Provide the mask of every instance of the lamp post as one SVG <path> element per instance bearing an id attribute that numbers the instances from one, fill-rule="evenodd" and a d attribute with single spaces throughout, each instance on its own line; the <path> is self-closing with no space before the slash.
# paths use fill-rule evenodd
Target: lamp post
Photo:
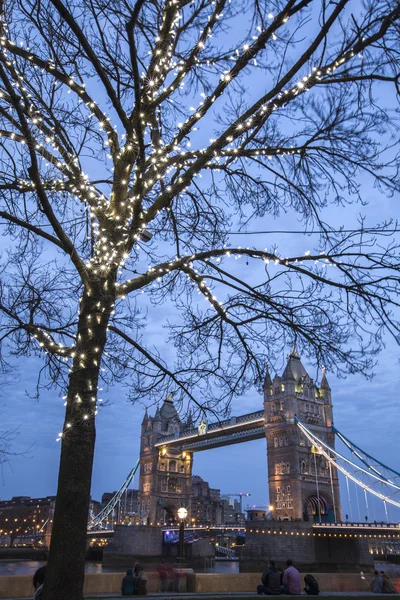
<path id="1" fill-rule="evenodd" d="M 177 562 L 184 562 L 184 525 L 188 512 L 185 507 L 182 507 L 177 510 L 178 517 L 180 521 L 179 526 L 179 555 L 177 558 Z"/>

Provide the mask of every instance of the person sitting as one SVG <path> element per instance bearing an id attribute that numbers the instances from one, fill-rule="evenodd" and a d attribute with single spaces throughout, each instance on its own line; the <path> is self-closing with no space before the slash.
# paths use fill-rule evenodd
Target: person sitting
<path id="1" fill-rule="evenodd" d="M 373 578 L 372 578 L 370 586 L 373 593 L 375 593 L 379 594 L 383 593 L 383 582 L 382 578 L 377 570 L 374 570 Z"/>
<path id="2" fill-rule="evenodd" d="M 319 585 L 316 579 L 311 574 L 307 574 L 304 578 L 305 585 L 304 590 L 305 591 L 307 595 L 319 595 Z"/>
<path id="3" fill-rule="evenodd" d="M 261 578 L 262 584 L 257 586 L 257 594 L 277 595 L 281 595 L 281 572 L 275 567 L 275 563 L 273 560 L 269 560 L 267 564 L 267 568 L 263 572 Z"/>
<path id="4" fill-rule="evenodd" d="M 383 571 L 380 571 L 380 575 L 382 579 L 383 585 L 383 593 L 386 594 L 397 594 L 398 592 L 393 582 L 388 574 Z"/>
<path id="5" fill-rule="evenodd" d="M 121 594 L 124 596 L 134 595 L 136 592 L 136 579 L 133 575 L 133 571 L 130 567 L 126 572 L 126 576 L 123 578 L 121 586 Z"/>
<path id="6" fill-rule="evenodd" d="M 136 582 L 136 595 L 142 596 L 147 594 L 147 583 L 148 579 L 144 571 L 142 566 L 138 562 L 135 566 Z"/>
<path id="7" fill-rule="evenodd" d="M 301 587 L 300 576 L 299 572 L 293 565 L 293 561 L 289 558 L 286 563 L 287 567 L 284 572 L 283 579 L 283 584 L 281 590 L 283 594 L 297 595 L 301 595 Z"/>

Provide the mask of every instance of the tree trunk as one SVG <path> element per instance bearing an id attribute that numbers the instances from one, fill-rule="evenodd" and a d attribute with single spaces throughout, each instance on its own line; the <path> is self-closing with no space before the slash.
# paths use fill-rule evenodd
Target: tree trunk
<path id="1" fill-rule="evenodd" d="M 83 600 L 84 567 L 87 539 L 87 526 L 95 442 L 95 414 L 99 372 L 102 353 L 105 345 L 107 326 L 111 309 L 112 299 L 108 298 L 105 303 L 100 293 L 92 290 L 92 295 L 82 299 L 75 353 L 67 397 L 66 417 L 64 423 L 57 492 L 49 556 L 43 593 L 43 600 Z M 100 297 L 107 308 L 100 312 L 97 302 Z"/>

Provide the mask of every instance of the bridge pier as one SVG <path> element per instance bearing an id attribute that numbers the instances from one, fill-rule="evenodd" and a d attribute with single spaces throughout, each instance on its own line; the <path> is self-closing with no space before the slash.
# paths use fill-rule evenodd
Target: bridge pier
<path id="1" fill-rule="evenodd" d="M 317 532 L 313 530 L 312 523 L 299 521 L 251 521 L 246 524 L 246 543 L 240 554 L 240 572 L 262 572 L 268 559 L 274 559 L 278 567 L 284 567 L 288 558 L 292 559 L 296 567 L 303 571 L 326 572 L 365 572 L 372 571 L 374 566 L 373 556 L 369 550 L 368 536 Z"/>
<path id="2" fill-rule="evenodd" d="M 105 548 L 103 552 L 103 566 L 108 567 L 118 567 L 133 568 L 135 562 L 139 562 L 147 566 L 159 562 L 162 552 L 162 527 L 156 526 L 131 526 L 119 525 L 115 527 L 114 534 L 109 543 Z"/>

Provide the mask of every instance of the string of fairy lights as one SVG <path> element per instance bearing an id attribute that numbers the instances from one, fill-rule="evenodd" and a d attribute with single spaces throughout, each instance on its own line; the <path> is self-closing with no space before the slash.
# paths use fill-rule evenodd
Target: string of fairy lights
<path id="1" fill-rule="evenodd" d="M 0 140 L 18 143 L 41 158 L 38 175 L 39 182 L 22 178 L 16 183 L 21 191 L 37 189 L 69 193 L 82 202 L 90 217 L 94 243 L 94 255 L 85 261 L 81 258 L 53 213 L 49 219 L 63 249 L 72 248 L 71 257 L 83 281 L 86 296 L 90 297 L 98 291 L 100 283 L 107 300 L 93 301 L 93 314 L 88 314 L 85 335 L 79 334 L 74 345 L 67 347 L 57 342 L 51 334 L 38 326 L 30 325 L 27 329 L 43 351 L 72 362 L 70 372 L 99 366 L 102 349 L 96 346 L 88 353 L 80 350 L 95 337 L 95 330 L 115 312 L 115 300 L 126 298 L 129 293 L 163 281 L 164 277 L 176 270 L 182 271 L 221 318 L 228 320 L 227 311 L 194 263 L 246 257 L 263 261 L 264 265 L 290 267 L 300 274 L 306 274 L 308 266 L 332 267 L 343 263 L 336 255 L 323 253 L 313 255 L 307 250 L 302 257 L 285 258 L 271 252 L 238 247 L 217 249 L 176 257 L 167 262 L 149 266 L 145 273 L 119 283 L 117 279 L 134 248 L 140 249 L 140 241 L 149 224 L 170 208 L 173 199 L 186 192 L 194 177 L 204 168 L 243 157 L 262 156 L 270 158 L 301 153 L 303 148 L 246 148 L 251 141 L 250 132 L 263 125 L 273 112 L 283 108 L 291 101 L 307 92 L 348 62 L 362 58 L 363 51 L 373 40 L 366 36 L 355 41 L 351 48 L 326 64 L 315 66 L 294 83 L 282 84 L 263 96 L 205 147 L 192 151 L 189 136 L 228 87 L 250 64 L 257 65 L 257 57 L 266 44 L 276 41 L 278 32 L 297 11 L 296 7 L 285 8 L 277 15 L 267 13 L 268 25 L 264 28 L 259 27 L 251 40 L 234 49 L 229 57 L 233 65 L 220 74 L 219 81 L 210 94 L 201 93 L 201 102 L 189 109 L 186 119 L 177 124 L 177 132 L 167 144 L 160 137 L 153 141 L 154 119 L 163 102 L 173 102 L 173 93 L 184 88 L 184 81 L 193 65 L 199 64 L 215 26 L 223 17 L 226 0 L 214 0 L 206 23 L 194 44 L 188 59 L 174 58 L 174 47 L 182 20 L 182 12 L 178 0 L 167 0 L 165 5 L 158 33 L 154 40 L 147 69 L 140 82 L 141 108 L 134 104 L 131 115 L 127 115 L 117 101 L 108 81 L 102 82 L 123 124 L 132 123 L 137 119 L 152 145 L 146 148 L 143 165 L 138 158 L 139 133 L 135 129 L 118 137 L 117 127 L 88 92 L 84 81 L 76 76 L 65 74 L 50 57 L 45 60 L 23 43 L 10 39 L 5 21 L 1 22 L 1 62 L 13 81 L 11 88 L 1 89 L 0 98 L 6 107 L 1 110 L 2 117 L 11 124 L 12 130 L 1 129 Z M 79 156 L 65 147 L 55 131 L 47 125 L 46 117 L 30 91 L 32 84 L 19 69 L 16 58 L 51 76 L 55 85 L 62 84 L 86 112 L 88 121 L 96 120 L 100 134 L 104 133 L 103 150 L 114 165 L 110 197 L 92 185 L 90 176 L 83 171 Z M 86 385 L 94 408 L 77 414 L 85 421 L 96 415 L 97 390 L 89 378 Z M 326 21 L 327 30 L 340 14 L 342 2 L 337 4 Z M 58 171 L 56 179 L 48 179 L 40 174 L 40 166 Z M 14 109 L 27 124 L 25 129 L 8 113 Z M 74 424 L 68 421 L 57 439 L 61 439 Z M 78 393 L 72 400 L 78 406 L 87 404 Z M 301 58 L 293 72 L 299 73 L 307 62 Z M 146 209 L 142 203 L 153 194 L 155 198 Z M 217 67 L 211 59 L 209 67 Z M 178 168 L 184 170 L 175 177 Z"/>

